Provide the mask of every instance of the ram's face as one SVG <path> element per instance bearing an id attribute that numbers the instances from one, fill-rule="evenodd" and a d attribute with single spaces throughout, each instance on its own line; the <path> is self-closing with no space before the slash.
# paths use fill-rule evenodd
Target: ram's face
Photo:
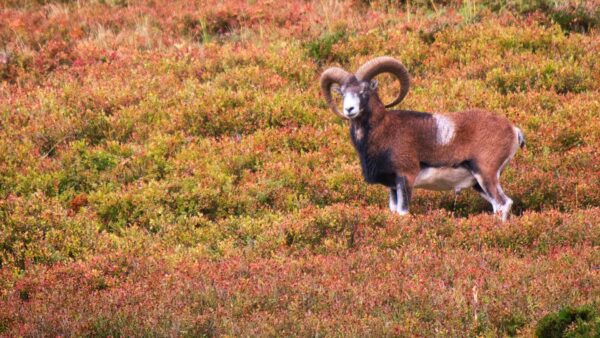
<path id="1" fill-rule="evenodd" d="M 343 110 L 342 112 L 347 118 L 351 119 L 358 118 L 367 106 L 370 94 L 377 88 L 377 81 L 372 80 L 370 81 L 352 81 L 341 86 L 337 91 L 343 98 Z"/>

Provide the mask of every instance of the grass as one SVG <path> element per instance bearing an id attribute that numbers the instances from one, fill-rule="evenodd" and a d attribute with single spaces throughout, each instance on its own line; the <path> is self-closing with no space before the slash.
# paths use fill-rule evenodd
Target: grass
<path id="1" fill-rule="evenodd" d="M 187 336 L 253 335 L 332 336 L 592 336 L 598 332 L 597 315 L 600 302 L 600 180 L 598 176 L 600 65 L 598 61 L 598 6 L 597 2 L 521 1 L 293 1 L 282 3 L 231 0 L 194 4 L 187 2 L 98 1 L 94 2 L 3 1 L 0 7 L 0 132 L 0 336 L 60 335 Z M 501 178 L 507 194 L 514 200 L 514 218 L 502 224 L 490 214 L 489 205 L 472 191 L 454 194 L 416 190 L 410 216 L 402 218 L 388 212 L 386 188 L 364 184 L 346 125 L 328 110 L 319 89 L 319 74 L 333 64 L 353 71 L 370 58 L 390 54 L 405 63 L 413 78 L 410 92 L 400 108 L 443 112 L 478 107 L 507 117 L 525 132 L 528 147 L 518 153 Z M 380 90 L 385 98 L 394 96 L 394 86 L 383 81 Z"/>

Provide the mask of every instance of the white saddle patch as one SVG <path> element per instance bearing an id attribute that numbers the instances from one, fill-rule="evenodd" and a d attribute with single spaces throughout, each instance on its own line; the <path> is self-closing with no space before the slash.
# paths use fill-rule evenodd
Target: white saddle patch
<path id="1" fill-rule="evenodd" d="M 433 167 L 422 169 L 416 178 L 414 186 L 422 189 L 443 191 L 444 190 L 460 190 L 464 188 L 472 187 L 476 182 L 475 178 L 467 168 L 439 167 L 440 168 Z"/>
<path id="2" fill-rule="evenodd" d="M 435 124 L 436 122 L 436 140 L 438 144 L 444 145 L 450 143 L 454 136 L 455 132 L 455 126 L 453 121 L 448 117 L 442 115 L 434 114 Z"/>

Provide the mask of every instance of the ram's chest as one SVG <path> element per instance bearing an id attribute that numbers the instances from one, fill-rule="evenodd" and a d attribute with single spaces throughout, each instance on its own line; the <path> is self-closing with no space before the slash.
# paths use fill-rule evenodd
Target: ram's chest
<path id="1" fill-rule="evenodd" d="M 388 186 L 395 186 L 395 174 L 392 166 L 391 155 L 391 151 L 387 150 L 381 151 L 375 151 L 370 148 L 369 139 L 369 134 L 367 128 L 353 128 L 351 131 L 352 140 L 360 159 L 362 172 L 365 182 L 382 184 Z"/>

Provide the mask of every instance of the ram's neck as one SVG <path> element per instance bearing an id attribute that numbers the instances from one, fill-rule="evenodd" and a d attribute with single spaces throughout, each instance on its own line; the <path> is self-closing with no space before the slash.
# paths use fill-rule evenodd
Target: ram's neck
<path id="1" fill-rule="evenodd" d="M 367 109 L 369 112 L 369 114 L 364 114 L 368 117 L 368 121 L 371 126 L 374 127 L 379 124 L 384 120 L 386 113 L 386 109 L 378 95 L 376 91 L 370 96 Z"/>

